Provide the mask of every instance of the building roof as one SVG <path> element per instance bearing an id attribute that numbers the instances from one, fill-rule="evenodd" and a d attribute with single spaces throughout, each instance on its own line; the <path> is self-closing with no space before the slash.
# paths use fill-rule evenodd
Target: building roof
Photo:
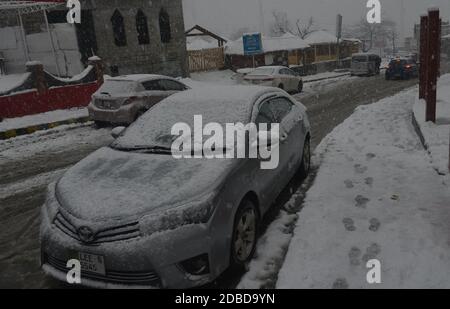
<path id="1" fill-rule="evenodd" d="M 270 37 L 262 36 L 262 44 L 264 53 L 267 53 L 279 51 L 288 51 L 309 48 L 310 46 L 303 40 L 297 36 L 290 34 L 286 34 L 280 37 Z M 244 55 L 243 39 L 241 38 L 239 39 L 228 43 L 225 48 L 225 53 L 231 55 Z"/>
<path id="2" fill-rule="evenodd" d="M 323 30 L 321 30 L 313 32 L 306 37 L 305 40 L 309 45 L 331 44 L 336 44 L 337 42 L 337 37 Z"/>

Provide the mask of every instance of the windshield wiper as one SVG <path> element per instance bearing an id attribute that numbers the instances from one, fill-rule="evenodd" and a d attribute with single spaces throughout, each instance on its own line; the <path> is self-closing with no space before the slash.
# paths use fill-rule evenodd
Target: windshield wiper
<path id="1" fill-rule="evenodd" d="M 115 147 L 113 148 L 120 151 L 131 152 L 147 153 L 164 154 L 172 154 L 172 152 L 171 148 L 162 146 L 135 146 L 133 147 Z"/>

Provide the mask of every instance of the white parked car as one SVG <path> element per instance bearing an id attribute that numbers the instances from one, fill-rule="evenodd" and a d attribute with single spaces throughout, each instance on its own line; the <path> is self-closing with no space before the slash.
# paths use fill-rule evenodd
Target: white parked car
<path id="1" fill-rule="evenodd" d="M 88 107 L 90 117 L 100 126 L 107 123 L 128 125 L 132 123 L 152 107 L 164 99 L 176 93 L 190 89 L 190 88 L 177 80 L 167 76 L 143 74 L 122 76 L 106 79 L 105 82 L 96 93 L 92 96 L 92 100 Z"/>
<path id="2" fill-rule="evenodd" d="M 301 77 L 296 73 L 292 70 L 286 67 L 282 66 L 262 66 L 264 67 L 259 67 L 247 75 L 245 76 L 244 80 L 249 83 L 257 85 L 266 86 L 276 87 L 284 90 L 288 92 L 296 92 L 300 93 L 303 89 L 303 81 Z"/>

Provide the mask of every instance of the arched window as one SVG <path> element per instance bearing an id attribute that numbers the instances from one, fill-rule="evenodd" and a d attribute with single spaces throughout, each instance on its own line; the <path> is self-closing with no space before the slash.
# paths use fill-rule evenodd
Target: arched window
<path id="1" fill-rule="evenodd" d="M 111 20 L 113 31 L 115 44 L 118 46 L 126 46 L 127 44 L 126 32 L 125 30 L 124 19 L 120 12 L 116 10 L 111 18 Z"/>
<path id="2" fill-rule="evenodd" d="M 171 39 L 171 32 L 170 19 L 169 14 L 164 10 L 166 9 L 161 9 L 159 16 L 159 22 L 160 30 L 161 42 L 164 43 L 169 43 Z"/>
<path id="3" fill-rule="evenodd" d="M 149 32 L 148 27 L 147 18 L 143 11 L 139 9 L 136 16 L 136 27 L 138 35 L 138 41 L 140 45 L 145 45 L 150 43 Z"/>

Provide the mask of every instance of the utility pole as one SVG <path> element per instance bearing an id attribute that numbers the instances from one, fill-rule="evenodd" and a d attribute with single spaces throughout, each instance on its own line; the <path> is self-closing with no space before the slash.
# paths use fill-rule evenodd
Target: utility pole
<path id="1" fill-rule="evenodd" d="M 401 0 L 401 15 L 400 36 L 400 40 L 404 40 L 405 38 L 405 9 L 404 0 Z"/>
<path id="2" fill-rule="evenodd" d="M 263 0 L 258 0 L 259 12 L 259 31 L 263 36 L 264 30 L 264 13 L 263 4 Z"/>

